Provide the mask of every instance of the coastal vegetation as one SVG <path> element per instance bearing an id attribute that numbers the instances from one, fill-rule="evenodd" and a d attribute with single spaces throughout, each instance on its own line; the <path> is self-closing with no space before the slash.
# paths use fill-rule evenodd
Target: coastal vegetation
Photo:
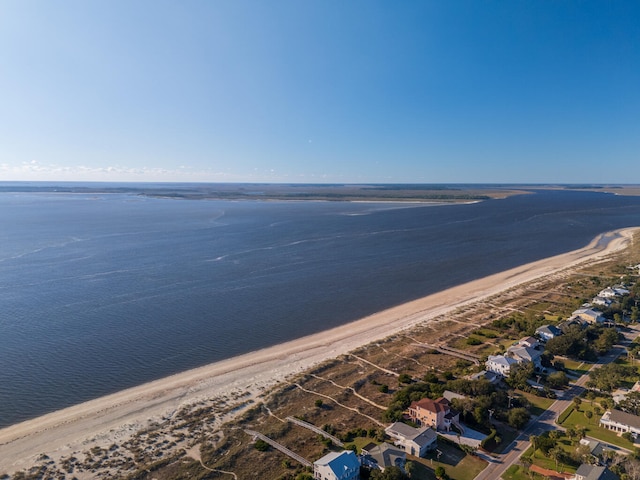
<path id="1" fill-rule="evenodd" d="M 482 302 L 467 305 L 430 322 L 366 346 L 309 370 L 271 391 L 265 391 L 258 402 L 243 397 L 203 400 L 140 432 L 125 441 L 102 446 L 96 445 L 56 461 L 44 456 L 33 468 L 15 474 L 12 478 L 72 478 L 76 477 L 145 479 L 220 478 L 265 478 L 300 480 L 311 477 L 310 468 L 290 458 L 249 432 L 257 432 L 312 462 L 329 451 L 347 448 L 359 451 L 365 444 L 385 441 L 384 426 L 402 417 L 410 402 L 426 397 L 437 398 L 448 390 L 464 396 L 451 401 L 464 423 L 488 435 L 482 449 L 491 454 L 507 447 L 530 418 L 543 412 L 553 401 L 553 389 L 563 389 L 570 378 L 589 369 L 589 361 L 608 351 L 618 338 L 615 328 L 590 327 L 581 332 L 570 331 L 567 340 L 552 343 L 552 356 L 547 359 L 558 371 L 538 377 L 527 367 L 517 368 L 504 386 L 467 378 L 481 369 L 481 361 L 475 363 L 446 352 L 460 351 L 483 360 L 487 355 L 499 353 L 523 335 L 530 335 L 541 325 L 566 319 L 572 311 L 606 284 L 629 275 L 626 265 L 639 263 L 640 251 L 637 241 L 622 254 L 548 276 L 505 291 Z M 620 386 L 628 386 L 639 378 L 636 344 L 629 346 L 629 356 L 592 372 L 586 395 L 576 400 L 558 419 L 567 430 L 562 434 L 553 432 L 532 439 L 532 448 L 523 455 L 523 464 L 574 472 L 581 458 L 575 453 L 576 443 L 585 434 L 632 449 L 632 442 L 598 426 L 599 416 L 612 405 L 608 392 Z M 487 464 L 470 448 L 441 438 L 438 448 L 442 455 L 431 454 L 426 458 L 411 457 L 411 479 L 448 478 L 462 480 L 474 478 Z M 631 396 L 621 406 L 632 413 L 640 410 L 639 396 Z M 621 305 L 620 321 L 629 321 L 635 304 Z M 505 478 L 529 478 L 523 467 L 512 468 Z M 286 419 L 294 417 L 322 430 L 319 434 Z M 532 387 L 532 376 L 543 388 Z M 339 448 L 332 437 L 346 446 Z M 471 336 L 481 342 L 466 342 Z M 245 412 L 235 419 L 236 411 Z M 637 288 L 631 293 L 637 300 Z"/>

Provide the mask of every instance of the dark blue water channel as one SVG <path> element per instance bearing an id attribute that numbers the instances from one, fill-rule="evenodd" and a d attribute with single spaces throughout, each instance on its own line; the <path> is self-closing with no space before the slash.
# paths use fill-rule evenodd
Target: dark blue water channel
<path id="1" fill-rule="evenodd" d="M 467 205 L 399 207 L 395 205 L 333 202 L 241 202 L 159 199 L 117 194 L 0 193 L 0 427 L 157 378 L 336 326 L 392 306 L 521 264 L 582 247 L 600 233 L 622 227 L 640 225 L 640 198 L 594 193 L 548 191 Z"/>

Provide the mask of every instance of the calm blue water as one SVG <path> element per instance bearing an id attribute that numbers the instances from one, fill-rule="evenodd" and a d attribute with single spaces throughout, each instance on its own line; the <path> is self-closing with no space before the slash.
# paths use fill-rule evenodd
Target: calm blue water
<path id="1" fill-rule="evenodd" d="M 467 281 L 535 260 L 584 246 L 599 233 L 626 226 L 640 225 L 640 198 L 576 192 L 544 192 L 475 204 L 400 208 L 386 204 L 193 201 L 156 199 L 127 195 L 0 193 L 0 427 L 147 381 L 345 323 L 371 313 Z"/>

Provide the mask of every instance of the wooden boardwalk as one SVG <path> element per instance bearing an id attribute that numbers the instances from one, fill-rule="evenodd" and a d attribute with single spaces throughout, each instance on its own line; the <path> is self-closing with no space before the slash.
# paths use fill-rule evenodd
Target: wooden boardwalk
<path id="1" fill-rule="evenodd" d="M 307 460 L 299 455 L 280 444 L 266 436 L 252 430 L 245 429 L 244 432 L 253 437 L 258 438 L 264 441 L 276 449 L 298 462 L 304 466 L 309 467 L 313 467 L 312 463 Z"/>
<path id="2" fill-rule="evenodd" d="M 329 439 L 336 445 L 340 447 L 344 447 L 344 444 L 339 439 L 314 425 L 294 417 L 286 417 L 286 420 L 290 422 L 298 425 L 308 429 L 324 437 Z"/>

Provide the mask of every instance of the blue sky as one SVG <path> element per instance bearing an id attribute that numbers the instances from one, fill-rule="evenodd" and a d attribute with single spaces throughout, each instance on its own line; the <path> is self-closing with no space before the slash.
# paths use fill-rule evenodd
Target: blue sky
<path id="1" fill-rule="evenodd" d="M 457 1 L 369 1 L 118 0 L 70 1 L 1 0 L 0 5 L 0 180 L 192 181 L 215 182 L 394 182 L 640 183 L 640 1 Z"/>

